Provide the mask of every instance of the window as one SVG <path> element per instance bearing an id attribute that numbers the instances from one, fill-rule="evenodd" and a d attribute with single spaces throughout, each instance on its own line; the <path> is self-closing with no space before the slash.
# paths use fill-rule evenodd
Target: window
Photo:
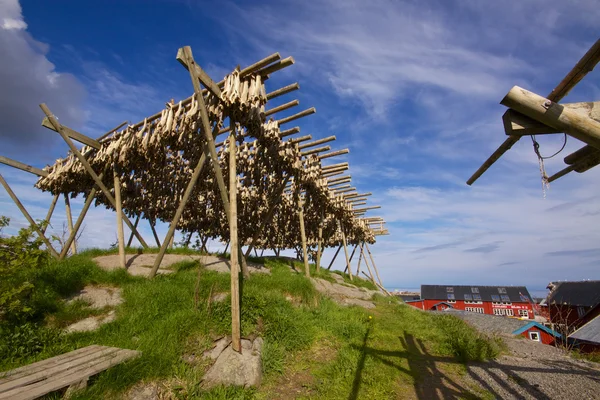
<path id="1" fill-rule="evenodd" d="M 472 293 L 479 293 L 479 289 L 475 287 L 472 287 L 471 290 Z"/>
<path id="2" fill-rule="evenodd" d="M 464 297 L 465 301 L 472 301 L 472 299 L 473 299 L 471 294 L 464 294 Z"/>
<path id="3" fill-rule="evenodd" d="M 494 315 L 504 315 L 505 310 L 503 309 L 496 309 L 498 308 L 494 309 L 493 310 Z"/>
<path id="4" fill-rule="evenodd" d="M 506 294 L 507 292 L 506 293 L 506 288 L 498 288 L 498 293 L 501 294 Z"/>
<path id="5" fill-rule="evenodd" d="M 506 315 L 509 316 L 514 316 L 514 311 L 511 309 L 506 309 L 505 312 L 506 310 Z"/>
<path id="6" fill-rule="evenodd" d="M 482 299 L 481 295 L 477 294 L 474 294 L 473 297 L 473 299 L 477 301 L 481 301 Z"/>
<path id="7" fill-rule="evenodd" d="M 529 296 L 524 295 L 520 293 L 520 297 L 521 301 L 525 302 L 529 302 L 530 301 L 528 297 Z"/>
<path id="8" fill-rule="evenodd" d="M 529 337 L 532 341 L 536 341 L 540 342 L 541 341 L 540 337 L 539 332 L 535 331 L 531 331 L 530 333 L 529 331 Z"/>
<path id="9" fill-rule="evenodd" d="M 522 317 L 529 318 L 529 314 L 528 310 L 519 310 L 519 316 Z"/>
<path id="10" fill-rule="evenodd" d="M 483 314 L 484 313 L 484 309 L 481 307 L 465 307 L 465 311 L 479 313 Z"/>
<path id="11" fill-rule="evenodd" d="M 452 287 L 446 287 L 447 294 L 448 293 L 452 293 L 454 292 L 454 288 Z"/>
<path id="12" fill-rule="evenodd" d="M 578 306 L 577 309 L 578 315 L 579 317 L 583 317 L 586 313 L 586 308 L 583 306 Z"/>
<path id="13" fill-rule="evenodd" d="M 509 296 L 505 295 L 502 295 L 500 296 L 502 301 L 508 303 L 512 302 L 511 301 Z"/>
<path id="14" fill-rule="evenodd" d="M 455 303 L 455 295 L 451 293 L 448 293 L 447 296 L 448 302 Z"/>
<path id="15" fill-rule="evenodd" d="M 498 295 L 491 295 L 491 298 L 493 302 L 500 302 L 500 296 Z"/>

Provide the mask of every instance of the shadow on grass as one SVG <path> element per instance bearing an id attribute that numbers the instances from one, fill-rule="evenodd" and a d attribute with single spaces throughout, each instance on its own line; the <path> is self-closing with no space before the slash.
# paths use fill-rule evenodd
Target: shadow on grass
<path id="1" fill-rule="evenodd" d="M 399 337 L 401 348 L 406 349 L 401 351 L 378 350 L 367 346 L 371 328 L 370 326 L 364 337 L 362 346 L 353 346 L 360 354 L 351 391 L 348 400 L 355 400 L 361 398 L 359 394 L 366 357 L 372 357 L 384 364 L 395 368 L 413 378 L 416 396 L 420 400 L 429 400 L 453 398 L 470 399 L 477 399 L 481 398 L 451 378 L 437 367 L 436 363 L 460 364 L 461 363 L 452 357 L 442 357 L 429 354 L 422 341 L 409 334 L 405 333 L 403 337 Z M 401 366 L 392 359 L 396 358 L 408 361 L 408 368 Z"/>

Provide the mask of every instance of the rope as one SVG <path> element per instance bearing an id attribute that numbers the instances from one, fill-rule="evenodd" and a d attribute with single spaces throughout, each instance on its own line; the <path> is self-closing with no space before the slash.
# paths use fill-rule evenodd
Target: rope
<path id="1" fill-rule="evenodd" d="M 541 145 L 535 140 L 535 135 L 531 135 L 534 151 L 537 156 L 541 175 L 543 196 L 544 200 L 546 197 L 546 192 L 550 189 L 549 178 L 545 170 L 544 160 L 550 159 L 554 157 L 563 151 L 566 146 L 567 142 L 567 135 L 568 134 L 564 133 L 564 141 L 562 147 L 556 152 L 550 156 L 542 156 L 539 149 Z"/>

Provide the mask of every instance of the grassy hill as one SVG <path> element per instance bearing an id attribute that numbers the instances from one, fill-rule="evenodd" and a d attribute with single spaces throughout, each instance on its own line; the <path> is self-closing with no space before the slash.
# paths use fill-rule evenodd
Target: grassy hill
<path id="1" fill-rule="evenodd" d="M 498 344 L 481 336 L 463 322 L 451 316 L 430 314 L 402 304 L 396 299 L 375 295 L 376 309 L 368 310 L 355 306 L 344 307 L 318 293 L 309 279 L 289 268 L 289 261 L 281 259 L 254 259 L 269 268 L 272 274 L 254 274 L 243 283 L 242 312 L 242 335 L 264 337 L 263 362 L 263 384 L 257 389 L 219 387 L 205 392 L 199 382 L 209 365 L 201 356 L 219 336 L 226 335 L 230 329 L 230 297 L 221 302 L 209 301 L 218 293 L 228 294 L 230 279 L 228 275 L 207 270 L 196 261 L 184 261 L 173 266 L 175 273 L 150 279 L 129 276 L 124 270 L 106 271 L 99 268 L 91 258 L 110 252 L 98 250 L 90 250 L 61 262 L 49 261 L 41 267 L 32 269 L 27 279 L 33 286 L 34 312 L 20 322 L 0 324 L 0 371 L 67 352 L 91 344 L 114 346 L 142 351 L 142 357 L 102 373 L 77 398 L 124 398 L 134 385 L 156 384 L 163 398 L 244 399 L 296 398 L 345 399 L 425 398 L 436 391 L 462 398 L 486 398 L 487 394 L 465 379 L 465 363 L 493 357 L 500 351 Z M 107 310 L 92 310 L 83 302 L 66 303 L 62 299 L 86 285 L 121 287 L 124 302 L 116 308 L 117 319 L 93 332 L 68 334 L 61 333 L 65 326 L 86 316 L 103 313 Z M 334 281 L 325 270 L 319 277 Z M 361 281 L 361 285 L 370 286 L 369 282 Z"/>

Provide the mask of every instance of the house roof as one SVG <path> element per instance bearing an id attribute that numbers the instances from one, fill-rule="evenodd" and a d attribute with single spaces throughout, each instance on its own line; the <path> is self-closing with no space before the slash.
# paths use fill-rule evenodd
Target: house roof
<path id="1" fill-rule="evenodd" d="M 533 327 L 537 327 L 537 328 L 542 330 L 549 334 L 554 336 L 558 338 L 562 337 L 559 333 L 535 321 L 532 321 L 527 324 L 519 328 L 514 331 L 513 332 L 514 335 L 519 335 Z"/>
<path id="2" fill-rule="evenodd" d="M 458 285 L 421 285 L 421 298 L 431 300 L 470 300 L 493 301 L 500 301 L 516 303 L 518 302 L 522 303 L 531 301 L 531 297 L 526 287 L 522 286 L 498 286 Z M 528 299 L 522 299 L 521 295 L 526 296 Z M 454 295 L 454 298 L 449 297 L 449 295 Z M 476 296 L 480 296 L 479 300 Z"/>
<path id="3" fill-rule="evenodd" d="M 554 290 L 548 295 L 547 304 L 566 304 L 574 306 L 583 306 L 592 307 L 599 303 L 600 303 L 600 281 L 596 280 L 597 281 L 585 281 L 563 282 L 554 282 L 548 285 L 550 287 L 554 287 Z"/>
<path id="4" fill-rule="evenodd" d="M 443 301 L 442 301 L 440 302 L 439 302 L 433 305 L 433 307 L 436 307 L 440 305 L 441 304 L 443 304 L 451 308 L 455 308 L 454 307 L 453 305 Z"/>
<path id="5" fill-rule="evenodd" d="M 568 337 L 588 342 L 596 343 L 600 343 L 600 315 L 593 319 L 589 322 L 578 329 L 572 334 Z"/>
<path id="6" fill-rule="evenodd" d="M 505 317 L 506 316 L 500 316 L 470 312 L 453 309 L 446 309 L 448 310 L 438 312 L 451 314 L 463 320 L 483 332 L 494 334 L 512 335 L 514 331 L 529 323 L 528 321 Z"/>

